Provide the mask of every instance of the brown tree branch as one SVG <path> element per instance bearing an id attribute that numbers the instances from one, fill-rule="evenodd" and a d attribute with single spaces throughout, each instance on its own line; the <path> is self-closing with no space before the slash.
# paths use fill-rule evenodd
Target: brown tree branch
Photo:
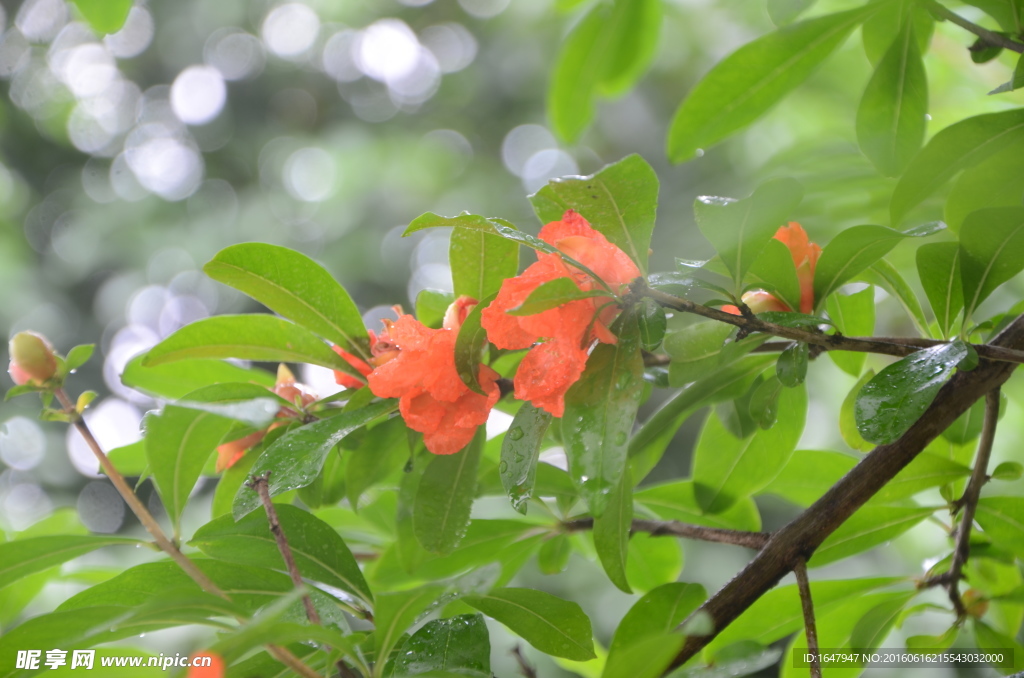
<path id="1" fill-rule="evenodd" d="M 157 545 L 180 566 L 185 573 L 203 589 L 226 600 L 231 599 L 169 539 L 155 519 L 128 484 L 124 477 L 113 464 L 101 447 L 82 416 L 80 416 L 63 388 L 58 388 L 53 392 L 67 413 L 72 416 L 72 423 L 96 457 L 100 465 L 131 510 L 154 539 Z M 277 660 L 305 678 L 322 678 L 286 648 L 275 645 L 267 645 L 268 652 Z"/>
<path id="2" fill-rule="evenodd" d="M 268 480 L 270 473 L 268 472 L 261 476 L 253 476 L 246 482 L 247 486 L 256 491 L 260 498 L 266 512 L 271 533 L 274 535 L 277 545 L 293 583 L 296 588 L 301 588 L 305 585 L 281 525 L 269 492 Z M 321 621 L 308 593 L 302 597 L 308 620 L 315 625 L 320 625 Z"/>
<path id="3" fill-rule="evenodd" d="M 901 357 L 905 357 L 921 349 L 946 343 L 938 340 L 907 338 L 847 337 L 840 334 L 827 335 L 820 332 L 785 326 L 765 321 L 753 315 L 735 315 L 651 288 L 646 283 L 641 277 L 631 284 L 633 294 L 651 298 L 666 308 L 698 315 L 736 326 L 744 333 L 760 332 L 817 346 L 824 350 L 836 350 L 873 353 Z M 979 357 L 1019 364 L 1024 362 L 1024 351 L 991 344 L 972 344 Z M 772 350 L 785 347 L 772 346 Z"/>
<path id="4" fill-rule="evenodd" d="M 515 645 L 510 653 L 513 655 L 516 660 L 520 672 L 524 678 L 538 678 L 538 675 L 534 667 L 530 665 L 523 654 L 519 645 Z"/>
<path id="5" fill-rule="evenodd" d="M 1024 44 L 1013 40 L 1001 34 L 986 29 L 967 20 L 933 0 L 927 0 L 927 7 L 936 16 L 947 20 L 977 36 L 983 41 L 992 46 L 1004 48 L 1019 53 L 1024 53 Z"/>
<path id="6" fill-rule="evenodd" d="M 808 651 L 812 656 L 810 663 L 810 673 L 812 678 L 822 678 L 819 654 L 820 650 L 817 635 L 815 617 L 805 559 L 801 557 L 795 562 L 794 573 L 796 577 L 801 600 Z"/>
<path id="7" fill-rule="evenodd" d="M 959 618 L 963 618 L 968 614 L 959 591 L 959 584 L 963 576 L 962 572 L 970 553 L 970 535 L 982 487 L 988 480 L 987 470 L 998 420 L 1000 388 L 996 387 L 986 394 L 985 409 L 985 416 L 974 467 L 968 484 L 961 498 L 953 504 L 952 511 L 954 515 L 962 509 L 963 514 L 956 532 L 955 544 L 950 566 L 947 572 L 928 579 L 921 584 L 921 588 L 936 585 L 944 585 Z"/>
<path id="8" fill-rule="evenodd" d="M 653 536 L 670 536 L 742 546 L 753 549 L 760 549 L 767 543 L 771 535 L 767 533 L 704 527 L 675 521 L 661 521 L 633 519 L 630 532 L 645 532 Z M 579 531 L 593 529 L 594 518 L 582 518 L 575 520 L 563 522 L 561 527 L 567 531 Z"/>
<path id="9" fill-rule="evenodd" d="M 809 559 L 818 546 L 888 482 L 977 400 L 1004 383 L 1016 367 L 1012 363 L 983 360 L 973 371 L 956 373 L 942 388 L 924 414 L 894 443 L 878 446 L 809 508 L 788 524 L 773 534 L 765 546 L 742 571 L 700 607 L 694 614 L 709 615 L 714 624 L 712 633 L 706 636 L 689 636 L 668 670 L 673 670 L 690 659 L 723 629 L 795 567 L 799 558 Z M 1024 316 L 1020 316 L 995 338 L 993 345 L 1003 348 L 1018 349 L 1024 347 Z"/>

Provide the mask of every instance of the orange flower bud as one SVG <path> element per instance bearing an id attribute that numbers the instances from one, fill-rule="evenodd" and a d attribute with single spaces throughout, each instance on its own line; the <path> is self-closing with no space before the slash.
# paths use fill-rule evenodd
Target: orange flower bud
<path id="1" fill-rule="evenodd" d="M 46 338 L 35 332 L 25 331 L 15 335 L 9 342 L 9 349 L 11 360 L 9 371 L 14 381 L 19 385 L 30 383 L 40 384 L 50 379 L 56 375 L 58 366 L 54 348 Z"/>
<path id="2" fill-rule="evenodd" d="M 979 619 L 985 615 L 989 607 L 989 601 L 982 592 L 972 588 L 967 590 L 963 595 L 962 599 L 968 615 L 974 618 Z"/>
<path id="3" fill-rule="evenodd" d="M 773 295 L 763 290 L 755 290 L 746 293 L 742 296 L 742 300 L 755 314 L 773 311 L 792 311 L 789 307 Z"/>

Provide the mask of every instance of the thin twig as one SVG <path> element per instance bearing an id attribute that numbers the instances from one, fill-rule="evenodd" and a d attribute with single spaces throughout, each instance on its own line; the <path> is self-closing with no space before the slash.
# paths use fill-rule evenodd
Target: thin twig
<path id="1" fill-rule="evenodd" d="M 645 532 L 653 536 L 671 536 L 742 546 L 754 549 L 760 549 L 767 543 L 771 535 L 766 533 L 704 527 L 675 521 L 659 521 L 638 519 L 632 521 L 631 532 Z M 579 531 L 593 529 L 594 518 L 582 518 L 562 523 L 562 528 L 567 531 Z"/>
<path id="2" fill-rule="evenodd" d="M 515 645 L 511 651 L 518 665 L 520 673 L 526 678 L 538 678 L 536 671 L 527 661 L 521 650 L 520 645 Z"/>
<path id="3" fill-rule="evenodd" d="M 899 357 L 910 355 L 923 348 L 940 345 L 948 342 L 925 339 L 900 338 L 848 337 L 839 334 L 827 335 L 820 332 L 767 322 L 755 316 L 735 315 L 651 288 L 640 278 L 632 283 L 632 290 L 634 294 L 651 298 L 666 308 L 698 315 L 736 326 L 744 333 L 760 332 L 795 341 L 804 342 L 828 351 L 835 350 L 874 353 Z M 987 344 L 971 344 L 981 358 L 1019 364 L 1024 363 L 1024 351 Z"/>
<path id="4" fill-rule="evenodd" d="M 1024 44 L 1013 40 L 1003 35 L 984 28 L 967 20 L 933 0 L 927 0 L 927 5 L 932 13 L 955 24 L 979 37 L 983 41 L 990 45 L 1007 49 L 1019 53 L 1024 53 Z"/>
<path id="5" fill-rule="evenodd" d="M 987 470 L 998 419 L 1000 391 L 998 387 L 986 394 L 983 428 L 972 474 L 963 494 L 952 506 L 952 512 L 956 515 L 962 508 L 963 514 L 956 532 L 955 544 L 950 566 L 947 572 L 925 580 L 919 587 L 923 588 L 935 585 L 945 585 L 950 599 L 959 618 L 966 617 L 967 611 L 959 591 L 959 584 L 963 576 L 962 572 L 970 553 L 970 535 L 982 487 L 988 480 Z"/>
<path id="6" fill-rule="evenodd" d="M 160 548 L 178 564 L 186 574 L 203 589 L 226 600 L 230 600 L 226 593 L 210 580 L 166 535 L 159 524 L 131 488 L 121 473 L 115 467 L 101 447 L 82 416 L 78 414 L 76 409 L 62 388 L 58 388 L 53 392 L 67 413 L 72 416 L 72 423 L 86 442 L 104 471 L 129 507 Z M 267 644 L 268 652 L 277 660 L 305 678 L 322 678 L 287 649 L 276 645 Z"/>
<path id="7" fill-rule="evenodd" d="M 275 538 L 277 545 L 293 583 L 297 589 L 305 586 L 284 532 L 281 527 L 277 513 L 269 493 L 268 480 L 270 473 L 268 472 L 261 476 L 252 476 L 245 484 L 256 491 L 262 502 L 267 516 L 270 529 Z M 321 621 L 309 595 L 307 594 L 302 597 L 308 620 L 315 625 L 320 625 Z"/>
<path id="8" fill-rule="evenodd" d="M 801 600 L 808 650 L 811 655 L 810 666 L 810 674 L 812 678 L 818 678 L 822 676 L 819 656 L 820 650 L 817 635 L 814 611 L 805 560 L 802 556 L 797 559 L 793 570 L 796 577 Z"/>

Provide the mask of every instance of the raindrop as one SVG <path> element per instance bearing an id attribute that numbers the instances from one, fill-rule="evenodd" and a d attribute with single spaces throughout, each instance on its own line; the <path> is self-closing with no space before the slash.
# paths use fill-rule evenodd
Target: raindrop
<path id="1" fill-rule="evenodd" d="M 626 443 L 627 439 L 627 435 L 625 431 L 621 431 L 616 434 L 614 439 L 616 445 L 622 445 Z"/>
<path id="2" fill-rule="evenodd" d="M 499 473 L 503 474 L 507 473 L 508 469 L 508 465 L 507 461 L 503 460 L 502 460 L 499 465 Z"/>
<path id="3" fill-rule="evenodd" d="M 517 426 L 509 431 L 508 435 L 512 440 L 516 441 L 522 439 L 524 435 L 522 428 Z"/>

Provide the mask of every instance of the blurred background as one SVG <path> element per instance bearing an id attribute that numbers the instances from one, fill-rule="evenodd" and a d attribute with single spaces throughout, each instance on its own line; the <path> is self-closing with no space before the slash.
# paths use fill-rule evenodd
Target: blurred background
<path id="1" fill-rule="evenodd" d="M 879 177 L 856 148 L 853 121 L 859 94 L 871 71 L 858 33 L 805 85 L 751 129 L 684 166 L 668 166 L 663 148 L 670 117 L 695 80 L 736 47 L 773 28 L 761 0 L 668 0 L 656 62 L 637 88 L 618 100 L 600 102 L 593 126 L 578 145 L 561 145 L 545 124 L 545 89 L 561 41 L 585 3 L 566 0 L 313 0 L 279 3 L 257 0 L 136 1 L 122 31 L 96 36 L 66 0 L 3 1 L 0 8 L 0 335 L 30 328 L 48 335 L 59 350 L 94 342 L 99 350 L 71 387 L 100 391 L 88 419 L 107 449 L 135 441 L 143 413 L 157 404 L 120 384 L 119 374 L 129 359 L 188 322 L 214 314 L 257 311 L 255 304 L 204 277 L 200 269 L 221 247 L 259 240 L 295 248 L 317 259 L 345 285 L 371 325 L 395 302 L 410 308 L 421 289 L 451 290 L 445 231 L 400 237 L 409 221 L 427 210 L 450 216 L 464 210 L 507 219 L 529 232 L 540 228 L 525 197 L 556 176 L 591 173 L 630 153 L 641 153 L 660 173 L 661 199 L 652 270 L 672 270 L 674 257 L 700 258 L 711 250 L 693 226 L 691 205 L 696 194 L 746 195 L 757 182 L 771 176 L 797 176 L 808 189 L 799 217 L 814 241 L 826 242 L 837 229 L 856 223 L 885 223 L 890 181 Z M 61 426 L 37 422 L 38 402 L 25 398 L 2 404 L 0 421 L 0 530 L 20 530 L 64 506 L 77 506 L 89 530 L 112 533 L 125 528 L 125 510 L 85 447 Z M 984 95 L 1009 78 L 1009 58 L 979 66 L 969 63 L 969 36 L 953 27 L 939 26 L 927 58 L 932 95 L 929 134 L 969 114 L 1024 104 L 1021 92 L 992 98 Z M 814 394 L 804 446 L 844 449 L 832 419 L 853 380 L 823 360 L 810 381 Z M 714 588 L 743 564 L 742 552 L 710 549 L 687 560 Z M 650 481 L 686 475 L 689 447 L 702 419 L 696 416 Z M 912 332 L 895 303 L 879 304 L 879 334 Z M 601 633 L 612 628 L 631 598 L 611 592 Z M 299 376 L 323 396 L 336 389 L 329 374 L 310 370 Z M 811 15 L 859 5 L 859 0 L 821 0 Z M 910 553 L 903 563 L 896 555 L 878 564 L 918 572 L 921 564 Z M 896 265 L 913 261 L 910 247 L 893 253 Z M 966 17 L 985 22 L 972 7 L 956 7 Z M 786 517 L 785 509 L 768 505 L 765 516 Z M 1011 429 L 998 446 L 1016 449 Z M 1013 290 L 992 298 L 994 308 Z"/>

